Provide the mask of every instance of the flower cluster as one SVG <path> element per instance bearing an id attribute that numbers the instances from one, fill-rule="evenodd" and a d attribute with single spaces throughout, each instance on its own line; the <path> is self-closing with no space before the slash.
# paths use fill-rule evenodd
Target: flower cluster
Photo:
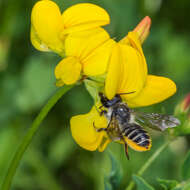
<path id="1" fill-rule="evenodd" d="M 148 36 L 151 23 L 150 17 L 145 17 L 137 26 L 134 30 L 130 32 L 119 42 L 114 41 L 102 27 L 100 27 L 110 23 L 110 18 L 107 12 L 99 6 L 88 3 L 82 3 L 74 5 L 67 9 L 62 13 L 57 5 L 53 1 L 47 0 L 41 0 L 36 3 L 33 8 L 31 18 L 31 40 L 34 47 L 41 51 L 53 51 L 61 56 L 62 60 L 58 63 L 55 69 L 56 85 L 60 86 L 73 84 L 83 79 L 87 88 L 93 97 L 97 97 L 99 91 L 103 92 L 109 100 L 117 94 L 129 92 L 134 92 L 134 93 L 122 95 L 123 101 L 127 102 L 129 107 L 138 107 L 151 105 L 162 101 L 174 94 L 176 91 L 176 86 L 174 82 L 167 78 L 159 76 L 149 75 L 145 57 L 141 45 Z M 97 149 L 102 152 L 110 141 L 105 131 L 97 132 L 93 126 L 93 124 L 102 128 L 107 127 L 107 121 L 105 117 L 101 117 L 97 109 L 100 105 L 99 99 L 95 98 L 95 104 L 89 113 L 72 117 L 71 122 L 71 126 L 72 136 L 79 145 L 84 148 L 92 151 Z M 97 90 L 92 93 L 89 81 L 94 81 L 92 86 Z M 101 86 L 97 81 L 101 81 Z"/>

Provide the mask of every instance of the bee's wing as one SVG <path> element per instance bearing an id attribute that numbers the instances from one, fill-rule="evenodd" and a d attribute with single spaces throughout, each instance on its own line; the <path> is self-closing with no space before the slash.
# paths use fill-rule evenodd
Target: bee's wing
<path id="1" fill-rule="evenodd" d="M 180 121 L 178 119 L 171 115 L 167 115 L 155 113 L 145 113 L 133 111 L 135 112 L 131 113 L 135 116 L 135 120 L 145 126 L 147 126 L 156 130 L 160 130 L 163 131 L 168 128 L 172 128 L 177 126 L 180 125 Z"/>

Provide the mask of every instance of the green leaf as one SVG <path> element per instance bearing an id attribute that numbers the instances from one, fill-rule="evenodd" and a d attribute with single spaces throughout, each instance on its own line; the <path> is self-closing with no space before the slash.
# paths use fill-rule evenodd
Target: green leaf
<path id="1" fill-rule="evenodd" d="M 184 180 L 186 180 L 190 179 L 190 151 L 189 151 L 186 157 L 182 166 L 182 176 Z"/>
<path id="2" fill-rule="evenodd" d="M 137 186 L 137 190 L 154 190 L 154 188 L 145 181 L 142 177 L 135 175 L 133 175 L 133 179 L 135 182 Z"/>
<path id="3" fill-rule="evenodd" d="M 120 184 L 122 178 L 122 174 L 121 170 L 119 166 L 119 163 L 111 153 L 109 153 L 109 155 L 111 162 L 111 170 L 109 175 L 104 178 L 105 190 L 117 190 Z"/>
<path id="4" fill-rule="evenodd" d="M 171 180 L 161 179 L 157 179 L 157 180 L 164 189 L 165 190 L 171 190 L 177 186 L 178 182 L 175 180 Z"/>

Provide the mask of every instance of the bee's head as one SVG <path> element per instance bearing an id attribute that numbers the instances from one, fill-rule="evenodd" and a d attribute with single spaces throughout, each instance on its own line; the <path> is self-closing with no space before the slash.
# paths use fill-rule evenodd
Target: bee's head
<path id="1" fill-rule="evenodd" d="M 122 101 L 121 97 L 119 96 L 121 95 L 116 95 L 113 99 L 109 100 L 104 94 L 100 92 L 99 94 L 102 105 L 107 108 L 111 107 L 118 103 Z"/>

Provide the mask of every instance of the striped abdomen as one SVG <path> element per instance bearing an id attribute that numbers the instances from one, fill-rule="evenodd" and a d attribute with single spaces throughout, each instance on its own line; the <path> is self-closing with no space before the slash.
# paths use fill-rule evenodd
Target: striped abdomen
<path id="1" fill-rule="evenodd" d="M 125 126 L 123 126 L 124 128 L 122 133 L 125 139 L 125 140 L 130 147 L 137 151 L 145 151 L 150 149 L 151 147 L 151 141 L 150 137 L 146 131 L 142 129 L 143 128 L 139 125 L 134 123 L 129 123 Z"/>

